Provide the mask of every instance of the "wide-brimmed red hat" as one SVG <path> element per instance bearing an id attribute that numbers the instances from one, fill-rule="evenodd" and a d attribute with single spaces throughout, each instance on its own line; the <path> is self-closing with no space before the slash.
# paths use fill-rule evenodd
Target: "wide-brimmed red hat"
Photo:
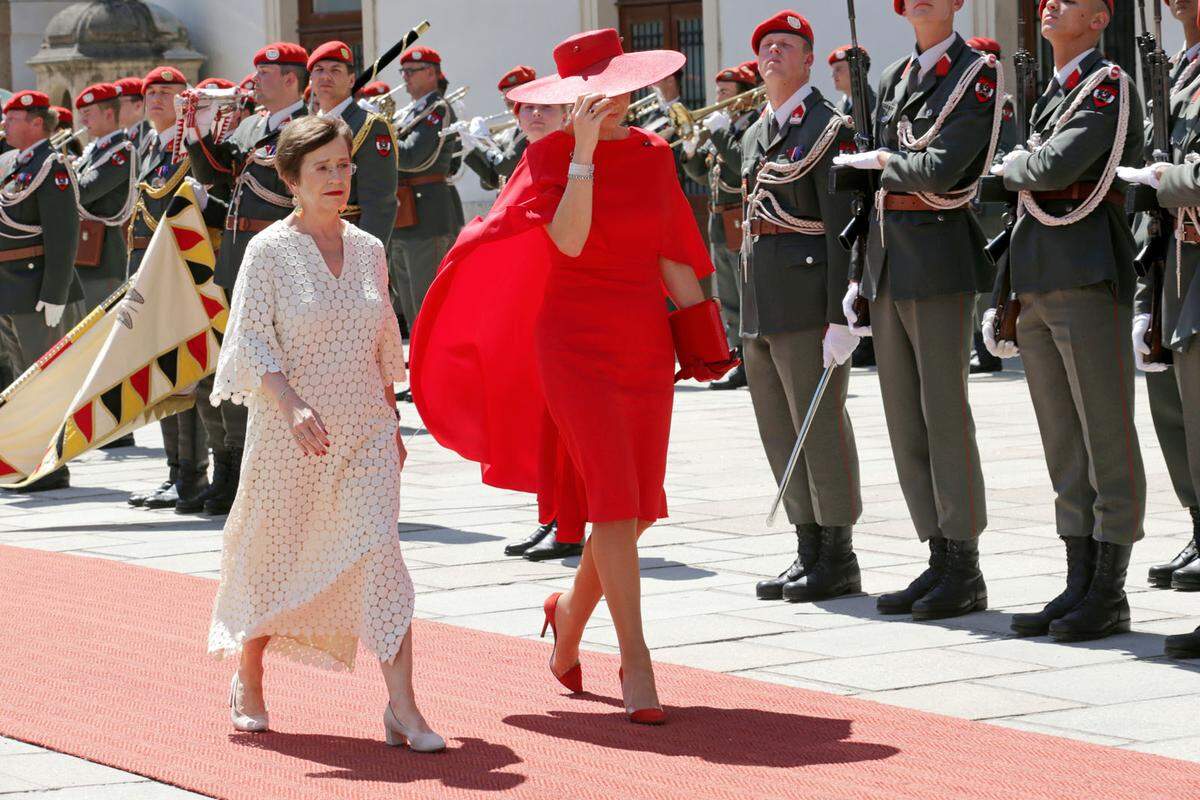
<path id="1" fill-rule="evenodd" d="M 573 104 L 582 94 L 599 93 L 610 96 L 628 93 L 647 87 L 680 70 L 686 62 L 686 57 L 677 51 L 653 50 L 624 53 L 616 30 L 609 28 L 574 35 L 559 44 L 553 51 L 557 74 L 544 77 L 509 90 L 505 97 L 515 102 L 542 104 Z"/>

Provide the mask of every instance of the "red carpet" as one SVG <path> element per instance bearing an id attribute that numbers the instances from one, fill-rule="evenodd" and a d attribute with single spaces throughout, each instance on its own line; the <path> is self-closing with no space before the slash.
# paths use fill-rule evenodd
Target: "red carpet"
<path id="1" fill-rule="evenodd" d="M 614 657 L 584 653 L 585 681 L 600 694 L 571 699 L 546 672 L 548 645 L 427 622 L 417 623 L 418 689 L 428 719 L 450 740 L 450 751 L 433 757 L 385 747 L 382 742 L 383 685 L 375 661 L 363 651 L 355 674 L 332 674 L 280 661 L 268 661 L 267 689 L 274 732 L 258 736 L 232 733 L 225 704 L 231 662 L 218 662 L 203 653 L 215 582 L 103 560 L 0 547 L 0 612 L 4 645 L 0 655 L 0 733 L 217 797 L 271 800 L 350 798 L 656 798 L 753 800 L 760 797 L 851 798 L 1055 798 L 1200 798 L 1200 767 L 1188 763 L 669 665 L 659 666 L 659 686 L 672 717 L 662 728 L 633 727 L 622 718 Z M 540 623 L 531 611 L 530 631 Z"/>

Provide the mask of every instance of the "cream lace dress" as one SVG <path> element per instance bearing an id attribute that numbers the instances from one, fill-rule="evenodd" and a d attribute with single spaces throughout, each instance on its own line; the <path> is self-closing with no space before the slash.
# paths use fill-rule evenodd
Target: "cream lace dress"
<path id="1" fill-rule="evenodd" d="M 398 540 L 400 476 L 394 408 L 384 399 L 383 386 L 406 378 L 399 326 L 389 301 L 384 248 L 377 238 L 348 223 L 343 227 L 344 265 L 340 278 L 331 275 L 313 239 L 278 221 L 254 237 L 246 251 L 232 299 L 229 322 L 220 353 L 211 403 L 227 400 L 248 405 L 249 413 L 239 492 L 225 524 L 220 581 L 210 627 L 208 651 L 220 657 L 238 654 L 245 640 L 270 635 L 268 651 L 327 669 L 353 669 L 358 639 L 384 661 L 395 656 L 412 619 L 414 592 Z M 320 458 L 301 452 L 275 402 L 262 393 L 261 379 L 268 371 L 278 371 L 325 422 L 332 445 Z"/>

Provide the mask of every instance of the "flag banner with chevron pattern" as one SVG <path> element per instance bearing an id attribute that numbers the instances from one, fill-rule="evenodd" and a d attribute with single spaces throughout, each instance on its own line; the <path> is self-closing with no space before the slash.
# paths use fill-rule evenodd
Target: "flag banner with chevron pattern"
<path id="1" fill-rule="evenodd" d="M 228 317 L 228 303 L 223 289 L 213 282 L 215 258 L 206 226 L 191 187 L 183 183 L 153 235 L 139 271 L 0 395 L 0 486 L 25 486 L 86 452 L 150 423 L 193 406 L 195 384 L 215 370 L 220 343 Z"/>

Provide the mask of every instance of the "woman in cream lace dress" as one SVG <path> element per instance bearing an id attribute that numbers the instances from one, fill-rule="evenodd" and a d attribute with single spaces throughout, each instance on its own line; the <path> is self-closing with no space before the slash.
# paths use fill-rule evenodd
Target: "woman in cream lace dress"
<path id="1" fill-rule="evenodd" d="M 209 652 L 241 657 L 230 688 L 231 719 L 239 731 L 267 730 L 268 723 L 262 685 L 264 651 L 327 669 L 352 670 L 359 640 L 379 658 L 391 700 L 384 715 L 388 744 L 409 743 L 414 750 L 437 750 L 445 745 L 423 720 L 413 697 L 411 630 L 414 592 L 398 540 L 400 473 L 405 454 L 398 427 L 391 385 L 406 378 L 398 323 L 389 303 L 384 248 L 377 238 L 338 218 L 348 196 L 352 170 L 349 129 L 339 120 L 307 117 L 289 124 L 278 141 L 276 167 L 299 201 L 296 213 L 258 233 L 247 248 L 238 279 L 211 399 L 245 403 L 250 409 L 239 493 L 225 525 L 220 584 L 210 627 Z"/>

